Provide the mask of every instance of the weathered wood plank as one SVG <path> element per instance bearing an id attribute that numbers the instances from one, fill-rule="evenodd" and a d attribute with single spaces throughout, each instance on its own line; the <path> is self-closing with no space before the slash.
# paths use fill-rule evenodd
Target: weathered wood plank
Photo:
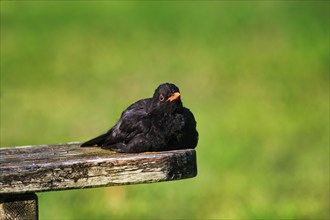
<path id="1" fill-rule="evenodd" d="M 190 178 L 197 175 L 196 156 L 195 150 L 191 149 L 161 152 L 133 154 L 120 154 L 115 152 L 94 147 L 88 148 L 81 148 L 78 143 L 70 143 L 66 144 L 62 144 L 5 148 L 0 149 L 0 194 L 7 194 L 48 191 L 108 186 L 157 182 Z"/>

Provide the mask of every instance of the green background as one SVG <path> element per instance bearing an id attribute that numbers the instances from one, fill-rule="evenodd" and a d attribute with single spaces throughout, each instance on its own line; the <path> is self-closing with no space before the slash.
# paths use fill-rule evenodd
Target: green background
<path id="1" fill-rule="evenodd" d="M 105 131 L 115 123 L 124 109 L 136 100 L 151 96 L 158 85 L 164 82 L 173 82 L 180 87 L 183 102 L 195 115 L 200 138 L 197 149 L 198 177 L 188 180 L 151 184 L 43 193 L 39 193 L 40 219 L 155 218 L 262 219 L 329 219 L 329 1 L 214 1 L 142 2 L 92 1 L 1 1 L 1 147 L 84 141 Z"/>

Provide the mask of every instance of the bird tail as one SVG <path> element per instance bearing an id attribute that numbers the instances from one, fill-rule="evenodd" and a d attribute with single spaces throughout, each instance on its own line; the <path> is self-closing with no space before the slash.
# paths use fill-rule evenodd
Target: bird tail
<path id="1" fill-rule="evenodd" d="M 88 141 L 87 141 L 80 145 L 81 147 L 96 146 L 94 145 L 101 146 L 102 146 L 106 139 L 107 135 L 107 133 L 106 133 L 104 134 L 103 134 Z"/>

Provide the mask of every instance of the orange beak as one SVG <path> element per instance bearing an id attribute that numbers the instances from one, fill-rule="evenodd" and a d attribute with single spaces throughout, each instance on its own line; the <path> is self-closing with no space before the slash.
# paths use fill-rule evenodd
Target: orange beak
<path id="1" fill-rule="evenodd" d="M 176 92 L 170 96 L 170 97 L 166 100 L 171 102 L 175 100 L 176 100 L 180 97 L 180 93 L 178 92 Z"/>

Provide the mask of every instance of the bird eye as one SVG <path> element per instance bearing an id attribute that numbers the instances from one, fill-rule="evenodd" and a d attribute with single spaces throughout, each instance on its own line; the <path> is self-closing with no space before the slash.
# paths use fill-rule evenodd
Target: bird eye
<path id="1" fill-rule="evenodd" d="M 163 102 L 165 99 L 164 95 L 162 94 L 160 94 L 159 99 L 159 100 Z"/>

